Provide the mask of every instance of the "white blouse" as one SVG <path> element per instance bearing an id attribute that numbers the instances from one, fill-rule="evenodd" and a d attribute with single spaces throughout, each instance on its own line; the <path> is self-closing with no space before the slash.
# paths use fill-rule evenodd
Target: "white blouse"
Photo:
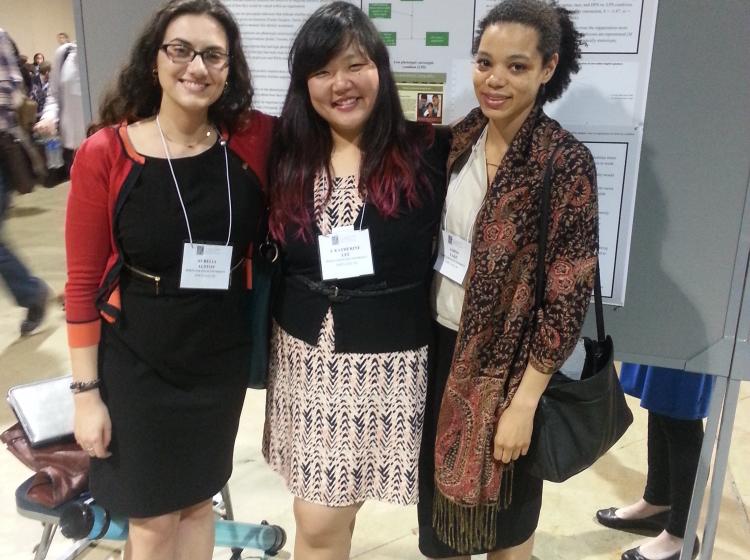
<path id="1" fill-rule="evenodd" d="M 485 149 L 487 133 L 486 127 L 473 147 L 469 158 L 461 169 L 452 172 L 448 186 L 442 220 L 442 228 L 446 231 L 460 237 L 468 242 L 472 241 L 476 219 L 485 197 L 487 189 L 486 153 Z M 465 279 L 462 285 L 439 273 L 435 273 L 432 286 L 432 304 L 434 317 L 441 325 L 457 331 L 460 319 L 465 293 Z"/>

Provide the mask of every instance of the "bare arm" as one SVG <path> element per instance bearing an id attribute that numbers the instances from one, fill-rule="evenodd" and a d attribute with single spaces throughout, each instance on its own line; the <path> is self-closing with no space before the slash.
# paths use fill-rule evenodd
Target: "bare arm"
<path id="1" fill-rule="evenodd" d="M 534 415 L 540 399 L 552 377 L 548 374 L 542 373 L 529 364 L 524 373 L 520 384 L 510 404 L 499 419 L 494 441 L 494 456 L 496 460 L 508 463 L 527 454 L 530 445 L 533 428 Z"/>
<path id="2" fill-rule="evenodd" d="M 74 395 L 75 414 L 74 431 L 75 437 L 79 444 L 91 455 L 102 458 L 111 456 L 107 449 L 111 439 L 111 423 L 107 407 L 103 402 L 97 388 Z M 71 361 L 74 381 L 80 381 L 84 382 L 96 380 L 98 376 L 97 368 L 98 346 L 94 345 L 86 347 L 76 347 L 70 348 Z"/>

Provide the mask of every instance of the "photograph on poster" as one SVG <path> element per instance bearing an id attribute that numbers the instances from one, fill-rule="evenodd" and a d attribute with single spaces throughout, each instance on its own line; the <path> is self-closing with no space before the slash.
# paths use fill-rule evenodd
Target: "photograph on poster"
<path id="1" fill-rule="evenodd" d="M 445 98 L 445 91 L 446 73 L 423 73 L 395 72 L 394 76 L 398 90 L 402 108 L 407 119 L 414 121 L 426 122 L 437 124 L 443 124 L 443 110 Z"/>

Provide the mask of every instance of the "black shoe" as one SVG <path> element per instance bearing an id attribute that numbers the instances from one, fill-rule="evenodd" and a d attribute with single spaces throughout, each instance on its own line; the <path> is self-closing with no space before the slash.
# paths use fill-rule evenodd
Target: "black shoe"
<path id="1" fill-rule="evenodd" d="M 21 336 L 27 336 L 29 335 L 40 326 L 46 314 L 47 302 L 49 294 L 49 289 L 43 282 L 41 285 L 41 292 L 36 302 L 33 303 L 28 309 L 26 318 L 22 322 L 20 326 L 20 332 Z"/>
<path id="2" fill-rule="evenodd" d="M 640 553 L 640 547 L 636 547 L 625 552 L 621 555 L 621 560 L 652 560 Z M 699 539 L 696 537 L 692 555 L 692 559 L 695 560 L 698 555 L 700 547 Z M 682 551 L 677 551 L 677 552 L 664 559 L 665 560 L 679 560 Z"/>
<path id="3" fill-rule="evenodd" d="M 655 532 L 661 532 L 668 525 L 670 511 L 668 510 L 647 517 L 636 519 L 624 519 L 617 517 L 615 513 L 618 508 L 613 507 L 597 511 L 596 516 L 597 521 L 604 526 L 609 528 L 628 531 L 629 530 Z"/>

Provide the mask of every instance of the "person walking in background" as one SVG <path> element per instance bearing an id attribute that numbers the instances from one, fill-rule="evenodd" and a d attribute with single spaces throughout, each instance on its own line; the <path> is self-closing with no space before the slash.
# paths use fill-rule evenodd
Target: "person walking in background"
<path id="1" fill-rule="evenodd" d="M 102 507 L 130 519 L 126 557 L 130 560 L 210 560 L 214 545 L 212 497 L 222 489 L 232 472 L 234 444 L 247 385 L 251 348 L 249 253 L 262 235 L 265 202 L 262 190 L 274 119 L 250 110 L 253 91 L 238 27 L 227 8 L 217 0 L 172 0 L 156 13 L 138 38 L 114 89 L 101 102 L 99 130 L 83 143 L 73 164 L 65 230 L 68 272 L 66 305 L 75 408 L 75 437 L 91 457 L 89 484 L 93 496 Z"/>
<path id="2" fill-rule="evenodd" d="M 40 65 L 45 61 L 45 57 L 43 53 L 39 52 L 38 52 L 34 54 L 33 59 L 33 64 L 36 71 L 38 72 L 39 70 Z"/>
<path id="3" fill-rule="evenodd" d="M 44 108 L 39 121 L 34 128 L 36 132 L 47 137 L 59 136 L 63 151 L 63 158 L 65 163 L 66 177 L 69 173 L 75 151 L 85 138 L 86 124 L 84 120 L 80 78 L 77 56 L 77 47 L 75 43 L 66 43 L 59 46 L 54 55 L 45 101 Z"/>
<path id="4" fill-rule="evenodd" d="M 704 435 L 703 420 L 707 415 L 713 386 L 713 376 L 631 363 L 622 363 L 620 377 L 624 392 L 640 399 L 640 405 L 648 411 L 648 471 L 643 497 L 631 505 L 598 510 L 596 519 L 606 527 L 622 530 L 652 531 L 657 535 L 638 547 L 625 551 L 621 560 L 679 560 Z M 699 550 L 697 545 L 693 551 L 693 557 L 697 556 Z"/>
<path id="5" fill-rule="evenodd" d="M 38 278 L 34 277 L 7 245 L 3 237 L 2 227 L 11 199 L 13 166 L 25 165 L 25 162 L 11 161 L 21 155 L 15 143 L 15 138 L 12 131 L 17 127 L 16 108 L 25 92 L 25 88 L 11 39 L 5 31 L 0 28 L 0 133 L 2 137 L 0 143 L 0 275 L 18 305 L 27 309 L 27 313 L 20 326 L 20 334 L 24 336 L 30 334 L 41 325 L 46 313 L 49 290 L 46 284 Z"/>
<path id="6" fill-rule="evenodd" d="M 47 93 L 49 85 L 49 76 L 51 69 L 51 65 L 47 60 L 40 63 L 38 70 L 33 79 L 33 84 L 30 96 L 37 104 L 37 119 L 41 119 L 46 101 Z"/>
<path id="7" fill-rule="evenodd" d="M 417 503 L 417 471 L 427 377 L 428 345 L 430 341 L 429 284 L 433 246 L 445 189 L 444 165 L 449 142 L 429 126 L 405 121 L 385 45 L 369 17 L 353 4 L 338 1 L 320 7 L 300 28 L 290 53 L 291 84 L 283 108 L 271 158 L 271 232 L 283 247 L 283 277 L 278 288 L 274 316 L 263 450 L 268 465 L 283 476 L 294 498 L 296 529 L 294 556 L 302 560 L 346 560 L 349 556 L 356 515 L 364 501 L 375 500 L 404 505 Z"/>
<path id="8" fill-rule="evenodd" d="M 450 175 L 433 288 L 437 336 L 420 463 L 419 548 L 427 556 L 435 559 L 487 553 L 490 560 L 529 560 L 542 502 L 542 481 L 529 473 L 525 457 L 530 445 L 536 408 L 553 372 L 563 364 L 576 345 L 594 285 L 598 248 L 598 219 L 595 163 L 588 148 L 543 112 L 544 104 L 560 97 L 579 68 L 581 35 L 575 28 L 569 11 L 553 3 L 536 0 L 507 0 L 496 5 L 480 23 L 474 46 L 473 86 L 479 106 L 454 127 L 448 167 Z M 534 312 L 536 256 L 541 235 L 547 236 L 546 283 L 541 310 Z M 550 189 L 550 227 L 541 232 L 539 224 L 545 174 L 549 164 L 552 170 Z"/>

